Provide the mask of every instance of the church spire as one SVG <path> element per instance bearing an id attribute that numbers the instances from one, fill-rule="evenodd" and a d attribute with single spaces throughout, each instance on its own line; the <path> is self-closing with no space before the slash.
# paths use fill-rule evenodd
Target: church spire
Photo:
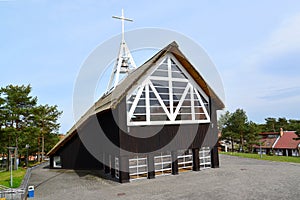
<path id="1" fill-rule="evenodd" d="M 108 92 L 116 87 L 121 79 L 120 75 L 127 75 L 131 69 L 135 69 L 136 67 L 135 63 L 127 45 L 126 45 L 124 33 L 124 22 L 126 21 L 133 22 L 133 20 L 128 18 L 124 18 L 124 11 L 122 8 L 122 13 L 121 17 L 117 16 L 111 16 L 116 19 L 120 19 L 122 23 L 122 40 L 120 46 L 119 53 L 112 72 L 107 90 Z"/>

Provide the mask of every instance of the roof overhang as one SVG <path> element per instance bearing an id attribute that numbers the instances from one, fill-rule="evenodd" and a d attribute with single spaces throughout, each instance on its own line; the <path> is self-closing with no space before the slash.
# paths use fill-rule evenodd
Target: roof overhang
<path id="1" fill-rule="evenodd" d="M 170 44 L 161 50 L 157 53 L 151 58 L 138 68 L 133 71 L 129 73 L 127 77 L 119 83 L 114 90 L 107 94 L 104 94 L 92 107 L 79 119 L 67 133 L 65 137 L 61 140 L 49 151 L 47 155 L 50 156 L 56 153 L 58 149 L 65 145 L 73 136 L 77 134 L 77 129 L 83 126 L 83 125 L 91 116 L 111 109 L 112 110 L 116 108 L 122 100 L 124 98 L 125 98 L 129 90 L 136 85 L 136 84 L 141 78 L 147 74 L 151 67 L 155 65 L 157 61 L 168 53 L 172 53 L 176 58 L 208 96 L 211 98 L 217 110 L 223 109 L 225 106 L 222 100 L 218 96 L 206 82 L 199 72 L 192 65 L 185 56 L 178 48 L 178 45 L 175 41 Z"/>

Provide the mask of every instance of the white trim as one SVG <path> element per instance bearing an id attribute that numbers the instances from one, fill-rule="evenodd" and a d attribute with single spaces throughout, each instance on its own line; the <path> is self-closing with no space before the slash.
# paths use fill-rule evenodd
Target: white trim
<path id="1" fill-rule="evenodd" d="M 209 98 L 205 93 L 201 87 L 199 87 L 199 86 L 191 76 L 186 70 L 174 56 L 174 54 L 173 56 L 170 52 L 169 55 L 169 56 L 175 63 L 188 79 L 188 80 L 192 82 L 192 85 L 196 87 L 197 89 L 205 99 L 205 100 L 209 102 Z M 199 71 L 197 70 L 196 70 L 197 72 Z"/>
<path id="2" fill-rule="evenodd" d="M 147 162 L 148 164 L 147 158 L 146 156 L 142 157 L 135 156 L 135 158 L 133 158 L 129 159 L 129 176 L 137 176 L 137 178 L 130 178 L 130 180 L 142 179 L 147 178 L 148 170 L 148 166 Z M 139 161 L 143 161 L 141 160 L 145 160 L 145 163 L 147 164 L 139 165 Z M 130 165 L 132 160 L 133 161 L 137 162 L 136 163 L 136 165 Z M 137 169 L 133 171 L 136 171 L 134 172 L 130 173 L 130 169 Z M 146 171 L 140 170 L 140 168 L 145 168 L 146 166 Z M 147 175 L 143 177 L 142 175 Z"/>
<path id="3" fill-rule="evenodd" d="M 201 97 L 196 89 L 194 89 L 194 90 L 196 94 L 196 96 L 197 96 L 202 108 L 207 119 L 208 120 L 210 121 L 210 117 L 207 111 L 205 106 Z"/>
<path id="4" fill-rule="evenodd" d="M 204 169 L 211 168 L 211 161 L 210 148 L 208 147 L 202 147 L 199 151 L 200 168 L 200 169 Z"/>
<path id="5" fill-rule="evenodd" d="M 129 121 L 132 117 L 134 112 L 139 100 L 140 100 L 140 97 L 143 91 L 144 87 L 144 85 L 142 85 L 139 89 L 133 103 L 132 104 L 131 108 L 128 114 Z"/>
<path id="6" fill-rule="evenodd" d="M 62 168 L 61 159 L 61 157 L 59 156 L 53 156 L 53 168 Z M 57 164 L 58 163 L 60 164 Z"/>
<path id="7" fill-rule="evenodd" d="M 272 146 L 272 150 L 274 148 L 280 138 L 280 136 L 277 136 L 277 138 Z"/>
<path id="8" fill-rule="evenodd" d="M 298 158 L 299 154 L 299 153 L 297 149 L 292 149 L 292 156 L 297 156 Z"/>
<path id="9" fill-rule="evenodd" d="M 162 64 L 163 64 L 163 63 L 166 58 L 167 57 L 163 57 L 161 58 L 152 66 L 150 67 L 153 69 L 148 70 L 140 79 L 139 78 L 135 84 L 137 86 L 135 87 L 130 88 L 128 92 L 127 93 L 127 97 L 128 95 L 130 96 L 139 85 L 147 84 L 145 83 L 150 80 L 149 79 L 149 78 L 152 73 Z"/>
<path id="10" fill-rule="evenodd" d="M 115 157 L 115 177 L 119 179 L 119 158 L 117 157 Z"/>
<path id="11" fill-rule="evenodd" d="M 171 114 L 169 112 L 160 96 L 152 83 L 153 82 L 149 82 L 149 84 L 157 99 L 161 105 L 161 107 L 162 107 L 169 118 L 171 120 L 173 119 Z"/>
<path id="12" fill-rule="evenodd" d="M 119 83 L 119 75 L 120 73 L 124 73 L 128 74 L 130 69 L 134 69 L 136 68 L 136 64 L 135 63 L 128 47 L 126 44 L 124 36 L 124 21 L 131 21 L 132 23 L 132 19 L 125 18 L 124 15 L 124 11 L 122 8 L 122 15 L 121 17 L 115 16 L 112 17 L 116 19 L 121 19 L 122 23 L 122 39 L 118 55 L 118 57 L 115 63 L 111 76 L 108 87 L 107 86 L 107 91 L 113 90 Z M 122 62 L 125 62 L 129 65 L 123 69 Z M 123 70 L 123 71 L 121 70 L 122 68 Z M 129 59 L 129 63 L 128 61 Z"/>
<path id="13" fill-rule="evenodd" d="M 156 65 L 149 76 L 142 82 L 141 86 L 136 93 L 135 99 L 133 101 L 127 115 L 127 125 L 137 126 L 140 125 L 153 125 L 176 124 L 204 123 L 210 123 L 210 117 L 206 107 L 206 102 L 204 105 L 203 99 L 207 100 L 209 106 L 209 100 L 207 96 L 200 90 L 196 88 L 200 88 L 184 69 L 172 54 L 168 54 L 160 60 L 160 64 Z M 145 90 L 145 109 L 145 113 L 139 114 L 145 116 L 145 121 L 134 121 L 132 118 L 137 107 L 138 103 L 141 99 L 141 95 Z M 162 64 L 167 65 L 168 77 L 151 76 Z M 160 106 L 163 110 L 161 113 L 151 113 L 151 107 L 155 107 L 150 105 L 150 100 L 155 100 L 159 102 Z M 172 78 L 172 65 L 174 65 L 180 70 L 184 77 L 180 78 Z M 151 116 L 156 116 L 154 115 L 159 115 L 168 117 L 168 120 L 158 121 L 151 121 Z M 179 113 L 180 108 L 190 108 L 190 113 Z M 179 100 L 175 100 L 178 102 L 175 109 L 173 95 L 181 96 Z M 190 118 L 180 119 L 176 120 L 178 115 L 188 115 L 192 117 Z M 166 81 L 160 86 L 154 86 L 154 81 L 162 81 Z M 204 113 L 199 113 L 195 112 L 195 107 L 201 107 Z M 201 114 L 205 115 L 205 119 L 196 119 L 196 115 Z M 200 106 L 195 106 L 195 100 L 194 93 L 197 96 Z M 178 89 L 175 95 L 173 91 L 173 83 L 177 83 L 179 87 L 174 87 L 174 89 Z M 149 87 L 150 87 L 156 98 L 150 98 L 150 91 Z M 190 102 L 190 106 L 182 106 L 184 101 Z M 185 99 L 189 91 L 191 95 L 189 99 Z M 130 95 L 127 95 L 127 107 L 128 105 L 128 100 L 130 99 Z M 168 95 L 168 97 L 162 99 L 161 95 Z M 175 64 L 172 64 L 171 58 L 173 60 Z M 164 89 L 169 91 L 168 92 L 164 92 L 163 88 Z M 158 90 L 157 88 L 162 88 L 162 90 Z M 164 104 L 168 101 L 168 105 Z M 161 91 L 162 93 L 157 92 Z M 169 109 L 166 107 L 169 106 Z M 204 96 L 202 97 L 202 93 Z M 195 85 L 191 84 L 194 83 Z"/>
<path id="14" fill-rule="evenodd" d="M 154 163 L 155 172 L 157 172 L 162 173 L 154 176 L 159 176 L 170 175 L 172 172 L 172 157 L 170 153 L 168 154 L 163 155 L 163 153 L 162 153 L 158 156 L 154 156 Z M 165 161 L 164 158 L 169 158 L 169 161 Z M 170 165 L 171 167 L 166 168 L 165 165 Z M 158 158 L 160 160 L 159 162 L 155 162 Z M 156 168 L 159 167 L 159 169 Z M 169 171 L 171 172 L 166 172 Z"/>
<path id="15" fill-rule="evenodd" d="M 146 113 L 146 122 L 149 123 L 150 123 L 150 104 L 149 89 L 149 84 L 146 84 L 145 87 L 145 96 L 146 100 L 145 98 Z"/>
<path id="16" fill-rule="evenodd" d="M 190 168 L 190 170 L 192 170 L 193 164 L 193 155 L 191 151 L 192 150 L 187 150 L 188 152 L 188 154 L 185 154 L 185 151 L 182 155 L 178 155 L 177 157 L 178 161 L 178 169 L 186 169 Z M 182 162 L 179 161 L 182 160 Z"/>
<path id="17" fill-rule="evenodd" d="M 147 125 L 162 125 L 179 124 L 191 124 L 200 123 L 198 124 L 203 123 L 210 123 L 210 121 L 208 120 L 179 120 L 177 121 L 152 121 L 149 123 L 143 121 L 139 121 L 133 122 L 128 123 L 128 125 L 138 126 Z"/>
<path id="18" fill-rule="evenodd" d="M 171 64 L 171 60 L 169 56 L 167 56 L 168 72 L 169 89 L 169 99 L 170 109 L 170 113 L 174 118 L 174 114 L 173 107 L 174 105 L 173 102 L 174 104 L 173 99 L 173 94 L 172 81 L 172 77 L 171 79 L 172 75 Z M 174 120 L 176 119 L 175 117 Z"/>
<path id="19" fill-rule="evenodd" d="M 190 91 L 191 105 L 192 111 L 191 109 L 192 115 L 192 120 L 195 120 L 195 112 L 194 97 L 194 88 L 192 87 L 190 87 Z"/>
<path id="20" fill-rule="evenodd" d="M 169 78 L 171 81 L 184 82 L 188 82 L 188 79 L 176 78 L 162 77 L 154 76 L 152 76 L 148 79 L 153 80 L 158 80 L 169 81 Z"/>
<path id="21" fill-rule="evenodd" d="M 281 149 L 276 149 L 275 151 L 275 155 L 279 156 L 283 156 L 283 150 Z"/>
<path id="22" fill-rule="evenodd" d="M 189 89 L 190 89 L 190 85 L 188 83 L 184 91 L 178 104 L 175 111 L 174 116 L 175 118 L 175 120 L 181 107 L 183 102 L 184 101 Z M 193 109 L 192 106 L 191 109 Z"/>

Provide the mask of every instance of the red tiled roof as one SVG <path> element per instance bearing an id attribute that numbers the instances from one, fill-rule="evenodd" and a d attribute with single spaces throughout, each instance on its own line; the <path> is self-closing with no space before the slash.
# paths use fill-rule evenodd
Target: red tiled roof
<path id="1" fill-rule="evenodd" d="M 258 134 L 262 135 L 278 135 L 281 133 L 277 132 L 263 132 Z"/>
<path id="2" fill-rule="evenodd" d="M 282 135 L 277 142 L 274 147 L 276 149 L 295 149 L 299 146 L 298 145 L 300 142 L 299 140 L 295 140 L 293 139 L 298 137 L 297 136 L 294 131 L 286 131 L 283 133 L 283 137 Z"/>
<path id="3" fill-rule="evenodd" d="M 261 148 L 272 148 L 273 145 L 277 138 L 277 137 L 275 138 L 263 138 L 258 141 L 261 143 Z M 258 145 L 254 145 L 255 148 L 259 148 L 260 146 Z"/>

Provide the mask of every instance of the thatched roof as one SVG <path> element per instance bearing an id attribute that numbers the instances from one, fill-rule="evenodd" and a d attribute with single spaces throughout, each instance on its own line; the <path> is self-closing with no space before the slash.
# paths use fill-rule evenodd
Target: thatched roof
<path id="1" fill-rule="evenodd" d="M 192 77 L 196 82 L 203 90 L 206 94 L 208 96 L 212 98 L 219 109 L 224 108 L 224 104 L 214 91 L 209 87 L 200 74 L 192 65 L 179 49 L 178 45 L 175 41 L 170 44 L 161 50 L 157 53 L 151 58 L 142 65 L 128 74 L 128 76 L 117 85 L 114 90 L 109 93 L 105 94 L 84 114 L 74 125 L 68 132 L 64 139 L 57 143 L 48 153 L 48 155 L 52 155 L 62 146 L 70 139 L 76 134 L 76 129 L 80 127 L 91 115 L 98 113 L 103 112 L 110 109 L 115 109 L 121 101 L 127 94 L 130 89 L 135 87 L 140 79 L 149 72 L 151 68 L 155 65 L 157 61 L 168 53 L 172 53 L 176 58 Z"/>

